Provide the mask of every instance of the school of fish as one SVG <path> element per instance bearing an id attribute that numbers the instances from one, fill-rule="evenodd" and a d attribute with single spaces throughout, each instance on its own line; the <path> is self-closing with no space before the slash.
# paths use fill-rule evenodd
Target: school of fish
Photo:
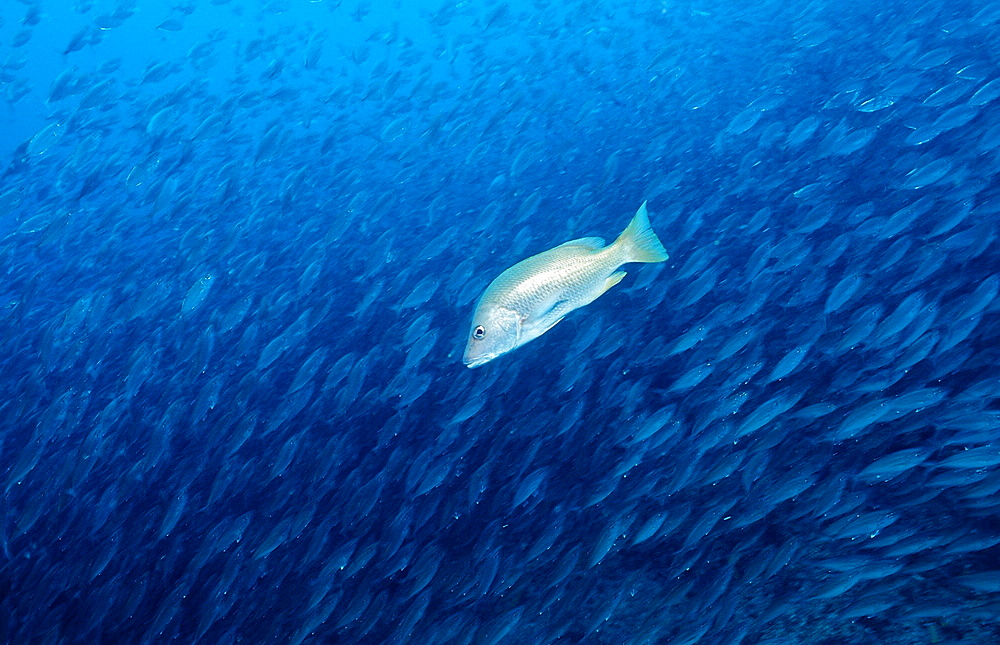
<path id="1" fill-rule="evenodd" d="M 0 643 L 781 645 L 994 643 L 1000 630 L 1000 57 L 1000 6 L 967 0 L 838 4 L 823 2 L 434 1 L 299 0 L 6 0 L 0 12 L 0 476 Z M 626 232 L 610 245 L 580 235 L 617 233 L 642 203 Z"/>

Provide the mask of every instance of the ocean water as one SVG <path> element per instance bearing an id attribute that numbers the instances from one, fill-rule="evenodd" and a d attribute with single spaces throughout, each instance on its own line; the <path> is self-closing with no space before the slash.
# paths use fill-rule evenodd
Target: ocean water
<path id="1" fill-rule="evenodd" d="M 4 0 L 0 12 L 0 630 L 2 643 L 163 643 L 835 645 L 1000 642 L 1000 52 L 1000 3 L 980 1 L 874 2 L 571 1 Z M 629 267 L 622 283 L 523 347 L 473 370 L 461 362 L 475 301 L 494 276 L 520 260 L 576 237 L 617 235 L 644 200 L 670 261 Z"/>

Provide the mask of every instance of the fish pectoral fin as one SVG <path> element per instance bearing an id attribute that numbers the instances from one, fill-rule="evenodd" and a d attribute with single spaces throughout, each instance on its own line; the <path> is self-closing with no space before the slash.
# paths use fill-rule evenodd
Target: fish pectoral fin
<path id="1" fill-rule="evenodd" d="M 567 313 L 566 306 L 568 301 L 564 299 L 560 299 L 555 301 L 548 307 L 538 313 L 538 314 L 530 317 L 535 322 L 543 322 L 553 317 L 560 319 Z"/>
<path id="2" fill-rule="evenodd" d="M 535 338 L 545 333 L 559 322 L 572 308 L 569 300 L 560 298 L 554 300 L 546 307 L 542 309 L 535 314 L 525 317 L 523 324 L 525 338 L 530 339 Z"/>
<path id="3" fill-rule="evenodd" d="M 626 272 L 622 271 L 617 271 L 607 278 L 604 284 L 602 289 L 598 295 L 599 296 L 620 282 L 626 276 Z"/>

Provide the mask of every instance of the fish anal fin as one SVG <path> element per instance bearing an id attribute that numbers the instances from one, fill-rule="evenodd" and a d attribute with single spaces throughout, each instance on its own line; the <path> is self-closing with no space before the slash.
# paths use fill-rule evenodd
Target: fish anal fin
<path id="1" fill-rule="evenodd" d="M 602 295 L 604 293 L 612 287 L 616 285 L 626 276 L 626 272 L 622 271 L 617 271 L 610 276 L 606 279 L 602 289 L 598 295 Z"/>

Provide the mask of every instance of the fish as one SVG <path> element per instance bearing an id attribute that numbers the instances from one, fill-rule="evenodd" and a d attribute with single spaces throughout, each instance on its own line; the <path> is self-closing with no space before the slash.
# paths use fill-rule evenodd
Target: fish
<path id="1" fill-rule="evenodd" d="M 645 202 L 643 202 L 628 226 L 611 245 L 607 246 L 602 238 L 590 237 L 575 239 L 521 261 L 504 271 L 488 285 L 476 304 L 463 360 L 468 368 L 481 366 L 523 345 L 547 332 L 570 312 L 592 302 L 623 279 L 626 273 L 619 268 L 626 263 L 657 263 L 665 261 L 670 257 L 651 227 Z"/>

